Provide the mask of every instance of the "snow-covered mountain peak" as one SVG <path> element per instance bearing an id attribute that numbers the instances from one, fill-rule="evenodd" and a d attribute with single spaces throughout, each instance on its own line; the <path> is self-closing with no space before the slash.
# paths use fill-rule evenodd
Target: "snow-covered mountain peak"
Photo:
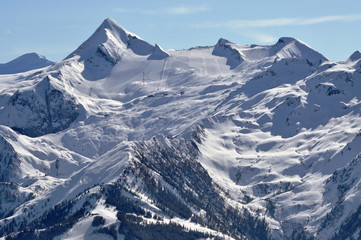
<path id="1" fill-rule="evenodd" d="M 0 64 L 0 74 L 12 74 L 16 73 L 23 72 L 40 68 L 43 68 L 51 65 L 55 63 L 54 62 L 47 60 L 45 57 L 38 54 L 34 52 L 30 53 L 28 53 L 21 56 L 9 62 L 4 64 Z"/>
<path id="2" fill-rule="evenodd" d="M 227 65 L 229 65 L 231 69 L 235 68 L 239 65 L 245 60 L 245 56 L 242 53 L 238 48 L 236 44 L 228 40 L 221 38 L 220 38 L 215 46 L 213 51 L 212 54 L 216 56 L 225 57 L 227 60 Z"/>
<path id="3" fill-rule="evenodd" d="M 118 30 L 121 29 L 121 31 L 127 34 L 127 35 L 131 33 L 126 30 L 115 21 L 115 20 L 111 18 L 107 18 L 105 19 L 104 20 L 100 26 L 100 28 L 104 28 L 113 29 L 111 28 L 119 29 L 116 31 L 120 31 Z"/>
<path id="4" fill-rule="evenodd" d="M 319 66 L 323 62 L 328 61 L 328 59 L 321 54 L 314 50 L 306 44 L 299 40 L 291 37 L 281 37 L 274 45 L 268 46 L 255 45 L 245 46 L 239 45 L 232 42 L 224 38 L 220 38 L 214 48 L 213 55 L 219 56 L 227 58 L 227 64 L 233 69 L 240 65 L 244 61 L 256 63 L 262 62 L 266 62 L 270 63 L 275 60 L 286 59 L 296 59 L 305 60 L 312 66 Z"/>
<path id="5" fill-rule="evenodd" d="M 11 61 L 12 63 L 21 64 L 26 61 L 36 61 L 40 59 L 42 59 L 47 61 L 49 62 L 51 61 L 47 60 L 46 59 L 44 56 L 37 54 L 39 53 L 32 52 L 31 53 L 27 53 Z"/>
<path id="6" fill-rule="evenodd" d="M 64 60 L 76 57 L 75 58 L 76 61 L 83 62 L 84 66 L 83 76 L 87 79 L 92 80 L 97 80 L 108 76 L 112 67 L 117 63 L 127 54 L 148 55 L 153 52 L 154 46 L 143 40 L 134 34 L 127 31 L 113 20 L 107 17 L 103 22 L 91 36 Z"/>
<path id="7" fill-rule="evenodd" d="M 115 50 L 111 48 L 117 48 L 115 49 L 126 51 L 127 48 L 131 49 L 134 53 L 141 55 L 146 55 L 150 54 L 153 50 L 154 46 L 146 42 L 136 35 L 126 30 L 116 22 L 110 18 L 106 18 L 102 23 L 88 40 L 87 40 L 76 50 L 71 54 L 68 58 L 77 54 L 84 58 L 92 54 L 100 49 L 103 53 L 99 53 L 107 55 Z"/>
<path id="8" fill-rule="evenodd" d="M 45 57 L 38 54 L 34 52 L 30 52 L 32 53 L 28 53 L 23 55 L 18 58 L 19 59 L 23 59 L 28 58 L 32 59 L 45 58 Z"/>
<path id="9" fill-rule="evenodd" d="M 99 27 L 97 31 L 99 30 L 100 32 L 104 33 L 104 30 L 109 37 L 110 33 L 112 35 L 120 42 L 122 42 L 126 44 L 129 40 L 131 37 L 136 38 L 140 40 L 143 40 L 135 34 L 130 32 L 125 29 L 114 20 L 110 18 L 106 18 Z"/>
<path id="10" fill-rule="evenodd" d="M 281 37 L 277 42 L 277 43 L 272 46 L 271 47 L 271 54 L 274 54 L 278 57 L 282 59 L 285 58 L 298 58 L 307 59 L 310 63 L 311 64 L 315 66 L 319 66 L 322 62 L 329 61 L 328 59 L 321 54 L 316 51 L 306 44 L 299 40 L 291 37 Z"/>

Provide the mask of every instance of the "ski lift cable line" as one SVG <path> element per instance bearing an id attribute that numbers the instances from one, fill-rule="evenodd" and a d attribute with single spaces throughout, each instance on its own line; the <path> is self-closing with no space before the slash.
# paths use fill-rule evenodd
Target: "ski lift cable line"
<path id="1" fill-rule="evenodd" d="M 162 73 L 160 77 L 161 78 L 155 79 L 146 74 L 146 69 L 140 73 L 138 74 L 142 74 L 142 81 L 144 86 L 145 84 L 145 83 L 150 81 L 155 82 L 159 81 L 158 82 L 158 86 L 155 85 L 154 90 L 155 91 L 159 90 L 163 79 L 167 79 L 166 72 L 168 64 L 168 59 L 165 59 L 164 61 Z"/>

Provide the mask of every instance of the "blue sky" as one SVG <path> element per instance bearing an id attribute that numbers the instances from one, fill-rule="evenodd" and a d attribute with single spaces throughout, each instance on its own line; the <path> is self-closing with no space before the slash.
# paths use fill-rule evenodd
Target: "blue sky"
<path id="1" fill-rule="evenodd" d="M 0 0 L 0 63 L 5 63 L 25 53 L 36 52 L 54 61 L 58 61 L 64 58 L 75 49 L 92 34 L 106 17 L 112 18 L 129 31 L 134 33 L 152 44 L 157 43 L 165 49 L 183 49 L 198 46 L 206 46 L 215 45 L 220 37 L 242 45 L 247 44 L 258 44 L 267 45 L 275 43 L 279 38 L 284 36 L 298 38 L 333 61 L 340 61 L 345 60 L 356 50 L 361 50 L 361 0 L 328 1 L 306 0 L 301 1 L 287 0 L 259 1 L 196 0 L 170 1 L 156 0 L 152 1 L 88 0 L 64 0 L 60 1 L 42 0 Z"/>

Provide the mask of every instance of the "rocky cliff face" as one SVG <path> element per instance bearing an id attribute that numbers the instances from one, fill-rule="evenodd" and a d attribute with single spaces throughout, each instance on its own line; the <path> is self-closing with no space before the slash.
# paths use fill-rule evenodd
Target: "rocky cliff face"
<path id="1" fill-rule="evenodd" d="M 18 170 L 19 164 L 20 166 L 20 161 L 17 154 L 12 146 L 6 139 L 1 136 L 0 137 L 0 182 L 8 182 L 11 178 L 15 176 Z"/>
<path id="2" fill-rule="evenodd" d="M 59 90 L 53 87 L 49 77 L 45 77 L 43 80 L 36 84 L 33 88 L 26 90 L 16 91 L 11 97 L 1 111 L 1 115 L 3 116 L 0 121 L 3 125 L 7 125 L 16 131 L 31 137 L 35 137 L 50 133 L 54 133 L 65 129 L 78 117 L 79 113 L 78 107 L 74 100 L 69 97 L 67 97 Z"/>

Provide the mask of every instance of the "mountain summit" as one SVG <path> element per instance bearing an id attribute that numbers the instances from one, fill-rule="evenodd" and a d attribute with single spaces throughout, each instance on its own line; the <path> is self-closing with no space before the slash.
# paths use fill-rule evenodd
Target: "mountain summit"
<path id="1" fill-rule="evenodd" d="M 129 50 L 138 55 L 149 55 L 154 50 L 154 46 L 146 42 L 134 34 L 127 31 L 112 19 L 108 18 L 103 21 L 103 22 L 93 34 L 77 49 L 66 58 L 67 59 L 75 57 L 84 63 L 85 68 L 84 73 L 86 77 L 95 80 L 106 76 L 109 74 L 111 67 L 121 60 L 124 55 L 126 55 Z"/>
<path id="2" fill-rule="evenodd" d="M 103 22 L 89 39 L 88 39 L 76 50 L 67 57 L 68 58 L 73 57 L 71 56 L 79 55 L 81 60 L 86 59 L 93 57 L 95 53 L 102 55 L 107 58 L 107 60 L 115 64 L 120 58 L 122 53 L 124 53 L 129 48 L 135 53 L 141 55 L 146 55 L 150 54 L 153 50 L 154 46 L 149 44 L 134 34 L 129 32 L 122 27 L 112 19 L 108 18 L 103 21 Z"/>
<path id="3" fill-rule="evenodd" d="M 151 45 L 134 34 L 127 31 L 111 19 L 106 19 L 90 37 L 64 60 L 38 71 L 26 71 L 14 74 L 0 74 L 0 238 L 11 239 L 253 239 L 257 240 L 308 239 L 320 240 L 361 238 L 361 117 L 361 86 L 360 53 L 356 52 L 345 62 L 332 62 L 306 44 L 294 38 L 281 38 L 273 45 L 241 45 L 221 38 L 215 45 L 175 51 Z"/>
<path id="4" fill-rule="evenodd" d="M 280 58 L 303 58 L 308 59 L 311 63 L 315 65 L 319 65 L 323 62 L 328 61 L 328 59 L 301 41 L 294 38 L 286 37 L 284 37 L 279 39 L 277 43 L 271 47 L 271 51 L 275 54 Z"/>

